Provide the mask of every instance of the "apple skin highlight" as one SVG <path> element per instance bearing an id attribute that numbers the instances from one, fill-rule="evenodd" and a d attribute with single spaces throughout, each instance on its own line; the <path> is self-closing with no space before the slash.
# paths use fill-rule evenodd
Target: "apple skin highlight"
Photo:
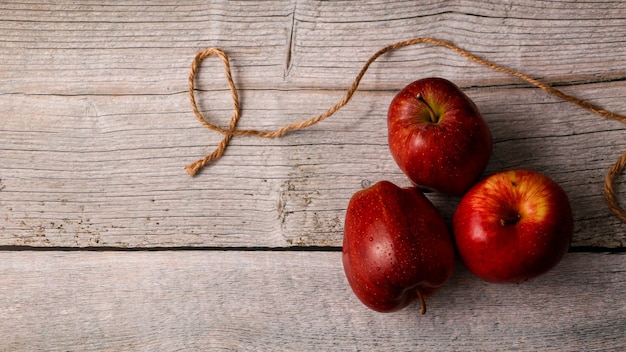
<path id="1" fill-rule="evenodd" d="M 462 260 L 468 269 L 477 276 L 487 281 L 497 283 L 520 283 L 544 274 L 558 264 L 568 250 L 573 234 L 573 216 L 567 195 L 559 185 L 546 176 L 537 172 L 525 170 L 510 170 L 496 173 L 484 179 L 471 188 L 461 200 L 453 217 L 453 230 L 456 246 Z"/>

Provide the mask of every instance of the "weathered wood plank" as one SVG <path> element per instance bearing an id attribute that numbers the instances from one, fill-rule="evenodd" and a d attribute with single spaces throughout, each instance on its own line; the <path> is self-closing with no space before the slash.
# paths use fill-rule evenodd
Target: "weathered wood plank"
<path id="1" fill-rule="evenodd" d="M 36 94 L 169 94 L 180 91 L 191 57 L 197 50 L 212 46 L 223 46 L 232 54 L 237 78 L 245 88 L 344 88 L 359 70 L 360 66 L 375 50 L 397 41 L 418 36 L 432 36 L 452 41 L 480 55 L 551 81 L 589 81 L 623 79 L 626 65 L 623 27 L 626 10 L 621 2 L 583 3 L 549 1 L 509 4 L 487 1 L 472 2 L 446 1 L 431 4 L 418 1 L 389 4 L 377 1 L 352 3 L 313 1 L 267 1 L 262 4 L 247 2 L 196 2 L 148 4 L 135 0 L 124 4 L 79 4 L 70 1 L 32 6 L 27 4 L 4 2 L 0 17 L 0 28 L 3 34 L 1 57 L 3 78 L 0 82 L 0 91 Z M 406 80 L 407 74 L 455 76 L 461 85 L 481 85 L 477 77 L 495 84 L 517 82 L 513 78 L 491 73 L 444 49 L 419 46 L 391 54 L 374 67 L 363 85 L 369 89 L 396 89 L 399 81 Z M 221 78 L 207 76 L 200 82 L 207 86 L 219 82 Z"/>
<path id="2" fill-rule="evenodd" d="M 387 153 L 384 115 L 392 95 L 411 80 L 428 75 L 440 75 L 459 83 L 478 104 L 492 128 L 496 142 L 489 172 L 504 168 L 523 167 L 541 170 L 560 182 L 571 197 L 576 215 L 575 246 L 625 247 L 626 226 L 613 217 L 604 204 L 601 191 L 605 171 L 626 148 L 623 126 L 600 118 L 525 86 L 516 79 L 492 72 L 440 48 L 422 46 L 391 53 L 372 66 L 354 100 L 339 113 L 315 127 L 275 141 L 236 137 L 224 158 L 192 180 L 183 171 L 184 166 L 211 150 L 220 137 L 203 129 L 192 116 L 186 94 L 189 63 L 197 50 L 218 44 L 231 54 L 235 78 L 242 89 L 243 127 L 271 129 L 321 113 L 340 98 L 368 56 L 386 44 L 420 35 L 431 35 L 454 42 L 484 57 L 561 85 L 564 90 L 615 111 L 626 112 L 623 96 L 626 61 L 623 27 L 626 10 L 620 2 L 589 3 L 535 2 L 505 5 L 488 2 L 390 3 L 373 1 L 358 3 L 302 1 L 244 2 L 188 2 L 156 5 L 135 1 L 101 5 L 67 2 L 48 4 L 3 3 L 0 18 L 0 205 L 0 245 L 84 247 L 89 246 L 135 247 L 204 246 L 340 246 L 344 207 L 363 180 L 389 179 L 404 185 L 408 184 Z M 198 78 L 200 108 L 213 120 L 226 126 L 231 107 L 219 62 L 207 59 Z M 457 200 L 430 195 L 449 218 Z M 617 189 L 625 194 L 623 177 Z"/>
<path id="3" fill-rule="evenodd" d="M 0 329 L 4 333 L 0 351 L 44 350 L 48 351 L 195 350 L 435 350 L 439 351 L 466 350 L 618 351 L 626 348 L 625 264 L 624 255 L 569 253 L 555 270 L 534 281 L 514 286 L 499 286 L 479 281 L 458 264 L 451 280 L 434 296 L 427 300 L 428 313 L 421 316 L 417 304 L 393 314 L 376 313 L 364 307 L 352 293 L 343 274 L 340 252 L 270 252 L 174 251 L 170 252 L 0 252 L 0 271 L 2 275 Z"/>
<path id="4" fill-rule="evenodd" d="M 399 184 L 409 185 L 389 155 L 386 142 L 385 112 L 393 92 L 364 92 L 335 116 L 312 128 L 277 140 L 236 138 L 224 157 L 192 180 L 184 171 L 184 166 L 209 151 L 205 143 L 217 143 L 219 136 L 201 127 L 186 110 L 187 102 L 184 94 L 158 98 L 116 97 L 55 97 L 1 96 L 0 113 L 6 116 L 0 136 L 3 146 L 0 156 L 2 187 L 1 192 L 0 245 L 149 247 L 154 246 L 241 246 L 340 245 L 345 207 L 351 195 L 361 187 L 361 181 L 391 180 Z M 552 98 L 534 89 L 502 88 L 498 89 L 468 89 L 468 93 L 483 111 L 495 137 L 494 154 L 487 172 L 518 167 L 537 169 L 556 179 L 570 195 L 576 217 L 575 246 L 624 247 L 626 227 L 611 215 L 602 198 L 602 181 L 607 169 L 626 147 L 623 137 L 624 127 Z M 282 91 L 243 91 L 247 111 L 241 122 L 244 127 L 271 129 L 289 121 L 307 118 L 311 110 L 301 111 L 299 102 L 305 100 L 321 111 L 336 98 L 338 92 Z M 607 106 L 626 107 L 619 97 L 625 86 L 617 82 L 569 89 Z M 227 115 L 229 108 L 225 91 L 202 95 L 203 100 L 210 98 L 220 107 L 210 115 Z M 458 199 L 430 195 L 449 218 Z M 53 114 L 45 116 L 47 103 L 55 106 Z M 160 112 L 160 106 L 168 106 L 168 112 Z"/>
<path id="5" fill-rule="evenodd" d="M 288 18 L 293 8 L 289 1 L 275 1 L 260 3 L 246 1 L 232 2 L 177 1 L 157 4 L 141 1 L 131 1 L 120 4 L 114 2 L 93 4 L 70 1 L 45 4 L 3 3 L 0 13 L 0 30 L 2 34 L 0 57 L 2 77 L 0 81 L 0 92 L 21 92 L 31 94 L 97 95 L 112 94 L 169 94 L 180 91 L 192 57 L 200 49 L 210 46 L 227 46 L 242 58 L 244 53 L 253 54 L 239 63 L 238 67 L 254 66 L 258 80 L 282 75 L 288 34 L 291 22 Z"/>
<path id="6" fill-rule="evenodd" d="M 397 2 L 392 4 L 380 2 L 364 6 L 365 11 L 355 11 L 341 3 L 298 2 L 294 37 L 296 38 L 294 80 L 316 81 L 345 75 L 346 71 L 356 74 L 359 69 L 352 67 L 355 55 L 369 56 L 372 48 L 379 48 L 397 40 L 429 35 L 452 41 L 478 54 L 550 81 L 591 80 L 613 77 L 620 79 L 624 76 L 624 58 L 606 57 L 606 52 L 616 50 L 623 53 L 624 48 L 614 48 L 615 43 L 624 42 L 624 31 L 611 29 L 625 25 L 623 4 L 619 2 L 606 2 L 601 5 L 550 1 L 509 3 L 481 1 L 476 2 L 448 1 L 430 3 L 416 2 L 406 3 Z M 397 81 L 406 79 L 408 73 L 455 76 L 462 85 L 475 85 L 478 76 L 498 84 L 512 82 L 511 77 L 492 74 L 484 74 L 484 70 L 443 49 L 417 47 L 390 54 L 372 72 L 375 87 L 394 88 Z M 347 47 L 354 51 L 351 56 L 342 51 Z"/>

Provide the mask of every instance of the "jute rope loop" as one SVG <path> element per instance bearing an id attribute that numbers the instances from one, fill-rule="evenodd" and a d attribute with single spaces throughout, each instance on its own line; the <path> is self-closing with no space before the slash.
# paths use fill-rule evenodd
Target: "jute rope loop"
<path id="1" fill-rule="evenodd" d="M 237 89 L 232 77 L 228 56 L 220 48 L 211 48 L 197 54 L 192 63 L 189 78 L 189 96 L 193 111 L 196 117 L 203 126 L 224 135 L 223 139 L 215 150 L 210 154 L 186 167 L 186 171 L 193 176 L 202 168 L 212 161 L 221 157 L 233 136 L 253 136 L 265 138 L 275 138 L 280 137 L 290 132 L 307 128 L 329 117 L 348 103 L 356 91 L 362 78 L 372 63 L 381 56 L 388 52 L 405 47 L 418 44 L 429 44 L 447 48 L 472 61 L 491 69 L 517 77 L 528 83 L 541 89 L 546 92 L 606 118 L 626 123 L 626 117 L 622 115 L 603 109 L 589 102 L 576 98 L 520 72 L 499 65 L 479 57 L 447 41 L 426 37 L 419 37 L 390 45 L 379 50 L 368 59 L 341 100 L 324 112 L 308 120 L 286 125 L 277 130 L 269 131 L 236 128 L 240 115 L 240 107 Z M 217 56 L 222 60 L 233 103 L 233 114 L 228 129 L 224 129 L 209 122 L 198 109 L 195 98 L 195 78 L 202 61 L 209 56 Z M 608 172 L 605 179 L 604 190 L 605 199 L 610 209 L 621 219 L 626 222 L 626 212 L 619 205 L 615 197 L 614 185 L 626 166 L 626 153 L 624 153 Z"/>

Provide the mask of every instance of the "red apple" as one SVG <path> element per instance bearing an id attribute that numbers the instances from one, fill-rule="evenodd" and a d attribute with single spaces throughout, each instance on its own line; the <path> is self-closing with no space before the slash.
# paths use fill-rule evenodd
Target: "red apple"
<path id="1" fill-rule="evenodd" d="M 463 261 L 469 270 L 482 279 L 496 283 L 519 283 L 541 275 L 556 266 L 568 250 L 573 234 L 573 220 L 571 207 L 566 193 L 556 182 L 541 173 L 524 170 L 509 170 L 494 174 L 484 179 L 471 188 L 461 200 L 453 217 L 453 230 L 458 251 Z"/>
<path id="2" fill-rule="evenodd" d="M 388 139 L 390 151 L 399 167 L 416 186 L 437 191 L 450 195 L 461 195 L 473 184 L 487 166 L 492 150 L 492 137 L 489 129 L 475 104 L 453 83 L 441 78 L 426 78 L 411 83 L 399 92 L 391 102 L 388 112 Z"/>
<path id="3" fill-rule="evenodd" d="M 423 314 L 425 311 L 424 298 L 434 293 L 436 289 L 445 283 L 451 275 L 454 261 L 454 249 L 448 229 L 443 219 L 433 204 L 415 187 L 401 188 L 387 181 L 381 181 L 366 189 L 360 190 L 351 199 L 346 212 L 342 257 L 346 276 L 351 287 L 358 298 L 367 306 L 379 312 L 389 312 L 402 309 L 416 299 L 420 300 Z"/>

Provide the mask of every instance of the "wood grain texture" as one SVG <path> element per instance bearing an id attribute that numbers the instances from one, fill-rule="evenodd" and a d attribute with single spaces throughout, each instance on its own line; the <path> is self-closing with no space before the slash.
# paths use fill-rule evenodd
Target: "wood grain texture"
<path id="1" fill-rule="evenodd" d="M 361 304 L 352 293 L 343 274 L 340 252 L 293 252 L 171 251 L 167 252 L 0 252 L 0 272 L 4 273 L 0 297 L 4 307 L 0 312 L 0 330 L 4 332 L 0 351 L 105 351 L 286 350 L 391 350 L 448 351 L 468 350 L 509 351 L 618 351 L 626 348 L 626 301 L 622 294 L 626 288 L 624 255 L 572 253 L 552 272 L 536 280 L 520 285 L 495 285 L 481 282 L 458 264 L 452 278 L 437 294 L 427 300 L 428 312 L 421 316 L 418 304 L 396 313 L 384 314 L 373 312 Z"/>
<path id="2" fill-rule="evenodd" d="M 626 112 L 624 100 L 626 56 L 624 43 L 626 10 L 621 2 L 585 3 L 542 1 L 503 5 L 485 1 L 471 3 L 456 1 L 390 3 L 373 1 L 359 3 L 306 1 L 236 2 L 189 2 L 153 5 L 138 1 L 102 5 L 69 1 L 54 4 L 3 3 L 0 13 L 0 175 L 0 246 L 88 247 L 233 247 L 340 246 L 344 213 L 349 197 L 366 181 L 388 180 L 408 185 L 387 151 L 385 125 L 386 109 L 395 92 L 414 79 L 431 75 L 443 76 L 458 83 L 482 109 L 495 137 L 494 153 L 487 172 L 516 167 L 537 169 L 556 179 L 570 195 L 576 218 L 574 246 L 623 248 L 626 242 L 626 227 L 605 206 L 601 192 L 604 173 L 626 148 L 625 127 L 553 98 L 513 78 L 482 68 L 442 48 L 422 45 L 387 54 L 368 71 L 354 99 L 345 108 L 321 124 L 275 141 L 236 137 L 223 158 L 191 180 L 183 167 L 212 150 L 221 137 L 204 129 L 193 118 L 186 93 L 188 68 L 197 50 L 220 45 L 231 57 L 235 79 L 241 90 L 243 113 L 241 127 L 272 129 L 319 114 L 339 100 L 366 59 L 378 49 L 399 40 L 419 36 L 432 36 L 453 42 L 481 56 L 558 85 L 563 90 L 614 111 Z M 232 106 L 219 62 L 207 59 L 198 78 L 198 98 L 202 111 L 212 120 L 226 126 Z M 432 199 L 449 219 L 458 200 L 432 195 Z M 620 178 L 617 189 L 623 199 L 625 179 Z"/>
<path id="3" fill-rule="evenodd" d="M 179 104 L 179 111 L 162 116 L 154 108 L 154 99 L 145 99 L 140 117 L 123 111 L 136 97 L 96 98 L 59 98 L 57 115 L 38 119 L 35 131 L 27 127 L 22 113 L 4 115 L 8 127 L 0 132 L 4 146 L 2 156 L 2 245 L 69 246 L 241 246 L 340 245 L 345 207 L 351 195 L 360 188 L 362 180 L 389 179 L 399 184 L 409 185 L 390 157 L 386 143 L 384 114 L 392 93 L 383 94 L 364 92 L 335 116 L 313 128 L 276 140 L 236 138 L 223 158 L 192 179 L 184 172 L 183 167 L 207 151 L 206 140 L 217 142 L 218 136 L 206 131 L 193 120 L 170 117 L 184 114 L 186 100 L 181 96 L 170 105 Z M 626 147 L 621 126 L 601 119 L 530 89 L 512 88 L 498 94 L 486 89 L 471 89 L 467 91 L 483 111 L 495 137 L 494 153 L 488 171 L 518 167 L 537 169 L 556 179 L 569 194 L 576 216 L 575 246 L 624 247 L 624 226 L 607 210 L 601 192 L 605 171 Z M 258 115 L 242 121 L 242 127 L 275 128 L 285 115 L 304 117 L 297 109 L 281 110 L 278 106 L 298 106 L 297 100 L 305 99 L 320 107 L 337 94 L 322 92 L 273 91 L 271 95 L 251 91 L 243 93 L 248 105 Z M 36 98 L 5 98 L 0 110 L 12 105 L 19 110 L 27 110 L 39 105 Z M 446 215 L 451 216 L 457 199 L 430 195 Z M 603 92 L 618 96 L 624 85 L 603 86 Z M 98 117 L 79 116 L 94 103 L 99 111 Z M 271 98 L 276 110 L 264 110 Z M 542 109 L 563 113 L 548 116 Z M 271 113 L 280 110 L 284 115 L 275 118 Z M 528 124 L 529 116 L 542 124 Z"/>

